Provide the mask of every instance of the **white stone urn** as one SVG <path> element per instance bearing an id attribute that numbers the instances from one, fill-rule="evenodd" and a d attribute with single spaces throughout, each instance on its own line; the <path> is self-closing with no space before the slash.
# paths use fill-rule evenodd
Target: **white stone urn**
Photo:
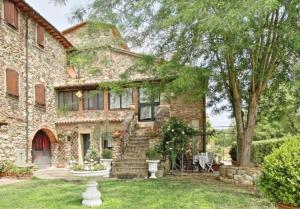
<path id="1" fill-rule="evenodd" d="M 112 165 L 112 161 L 114 160 L 110 159 L 100 159 L 101 164 L 103 164 L 105 168 L 109 170 L 111 173 Z M 108 176 L 110 175 L 106 176 L 104 177 L 110 177 Z"/>
<path id="2" fill-rule="evenodd" d="M 103 170 L 97 171 L 74 171 L 72 170 L 71 172 L 74 176 L 83 178 L 88 180 L 87 185 L 86 183 L 86 188 L 85 192 L 82 193 L 83 200 L 82 203 L 83 206 L 94 207 L 99 206 L 102 204 L 101 195 L 100 191 L 97 189 L 98 183 L 96 182 L 96 178 L 109 176 L 109 172 L 111 172 L 107 169 Z"/>
<path id="3" fill-rule="evenodd" d="M 155 179 L 157 178 L 156 175 L 155 175 L 158 170 L 158 162 L 159 164 L 160 160 L 146 160 L 146 161 L 148 164 L 148 170 L 150 173 L 151 174 L 149 178 L 151 179 Z"/>

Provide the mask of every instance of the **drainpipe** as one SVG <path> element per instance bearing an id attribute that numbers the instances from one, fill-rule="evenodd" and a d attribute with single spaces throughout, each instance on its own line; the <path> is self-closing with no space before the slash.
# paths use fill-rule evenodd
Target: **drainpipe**
<path id="1" fill-rule="evenodd" d="M 28 71 L 28 43 L 29 35 L 28 26 L 29 18 L 28 14 L 26 18 L 25 39 L 25 76 L 26 84 L 25 93 L 26 99 L 25 97 L 26 115 L 26 164 L 30 163 L 29 162 L 29 138 L 29 103 L 28 105 L 29 99 L 29 88 Z"/>

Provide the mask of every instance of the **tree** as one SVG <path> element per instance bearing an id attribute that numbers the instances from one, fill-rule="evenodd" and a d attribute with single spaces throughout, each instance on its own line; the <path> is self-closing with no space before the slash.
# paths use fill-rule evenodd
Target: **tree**
<path id="1" fill-rule="evenodd" d="M 132 46 L 141 46 L 148 49 L 148 52 L 170 62 L 162 63 L 155 68 L 150 67 L 149 72 L 162 76 L 170 76 L 174 75 L 185 78 L 190 71 L 182 70 L 181 66 L 187 66 L 196 67 L 197 71 L 204 69 L 211 70 L 212 79 L 210 83 L 210 94 L 212 98 L 218 101 L 225 98 L 229 101 L 236 125 L 238 152 L 238 161 L 241 166 L 250 166 L 251 145 L 253 138 L 257 112 L 262 96 L 275 79 L 280 81 L 279 76 L 283 74 L 287 75 L 292 71 L 292 67 L 299 62 L 300 36 L 299 26 L 300 12 L 300 4 L 298 0 L 250 0 L 246 1 L 210 0 L 199 1 L 195 0 L 184 1 L 170 0 L 94 0 L 86 10 L 91 19 L 107 22 L 118 25 L 123 30 L 127 40 L 131 42 Z M 180 80 L 173 85 L 174 89 L 179 89 L 184 92 L 184 88 L 197 89 L 199 82 L 191 82 L 187 79 Z M 157 62 L 153 59 L 153 64 Z"/>
<path id="2" fill-rule="evenodd" d="M 299 84 L 300 78 L 300 69 L 295 69 L 294 72 L 289 74 L 288 77 L 281 76 L 280 79 L 284 79 L 286 81 L 282 83 L 281 81 L 279 85 L 275 79 L 273 83 L 262 98 L 260 107 L 258 111 L 258 115 L 257 124 L 255 132 L 255 140 L 260 140 L 268 138 L 281 137 L 288 134 L 295 135 L 300 133 L 300 88 Z"/>

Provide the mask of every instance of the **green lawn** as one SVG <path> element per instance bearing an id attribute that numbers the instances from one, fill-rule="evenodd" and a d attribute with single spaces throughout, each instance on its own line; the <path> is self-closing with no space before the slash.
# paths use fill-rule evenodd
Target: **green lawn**
<path id="1" fill-rule="evenodd" d="M 148 209 L 152 208 L 161 209 L 219 209 L 273 209 L 274 207 L 266 200 L 261 198 L 254 192 L 246 189 L 215 181 L 197 180 L 189 178 L 165 178 L 158 180 L 106 180 L 100 182 L 101 186 L 102 198 L 104 202 L 100 208 L 105 209 Z M 33 179 L 27 181 L 7 186 L 0 186 L 0 208 L 9 209 L 82 209 L 81 202 L 81 194 L 84 189 L 83 182 L 68 182 L 61 180 L 43 180 Z"/>

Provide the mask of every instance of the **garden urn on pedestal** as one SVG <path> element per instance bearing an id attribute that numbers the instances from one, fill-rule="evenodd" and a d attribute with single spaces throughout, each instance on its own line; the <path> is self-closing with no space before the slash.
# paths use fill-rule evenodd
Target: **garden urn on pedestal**
<path id="1" fill-rule="evenodd" d="M 146 161 L 148 164 L 148 170 L 150 173 L 151 174 L 149 178 L 151 179 L 155 179 L 157 178 L 156 175 L 155 175 L 158 170 L 158 162 L 159 164 L 160 160 L 146 160 Z"/>

